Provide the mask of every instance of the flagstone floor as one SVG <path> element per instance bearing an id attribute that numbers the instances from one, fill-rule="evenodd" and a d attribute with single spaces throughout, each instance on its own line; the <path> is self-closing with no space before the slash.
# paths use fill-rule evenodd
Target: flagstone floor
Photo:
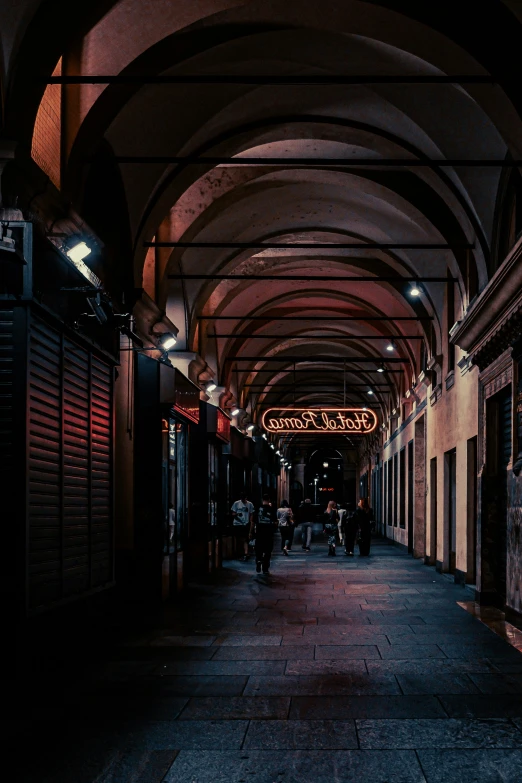
<path id="1" fill-rule="evenodd" d="M 370 558 L 327 557 L 325 545 L 316 545 L 310 554 L 296 548 L 287 559 L 277 553 L 269 577 L 256 576 L 253 563 L 228 562 L 216 585 L 196 585 L 143 634 L 107 651 L 104 665 L 84 673 L 50 702 L 34 704 L 23 751 L 11 750 L 18 770 L 12 780 L 36 783 L 246 783 L 446 783 L 520 783 L 522 779 L 522 654 L 458 603 L 472 601 L 471 593 L 387 543 L 376 541 Z"/>

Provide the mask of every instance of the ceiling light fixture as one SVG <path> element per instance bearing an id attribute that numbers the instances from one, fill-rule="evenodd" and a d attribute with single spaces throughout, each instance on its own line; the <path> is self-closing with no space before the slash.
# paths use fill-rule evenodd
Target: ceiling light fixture
<path id="1" fill-rule="evenodd" d="M 393 352 L 396 348 L 395 344 L 392 339 L 386 347 L 386 350 L 389 352 Z"/>
<path id="2" fill-rule="evenodd" d="M 173 348 L 173 347 L 177 342 L 176 338 L 170 333 L 166 333 L 162 335 L 159 341 L 160 346 L 166 351 L 168 351 Z"/>
<path id="3" fill-rule="evenodd" d="M 419 297 L 421 293 L 421 291 L 418 284 L 414 282 L 412 285 L 409 293 L 411 297 Z"/>
<path id="4" fill-rule="evenodd" d="M 74 245 L 69 248 L 65 251 L 67 256 L 73 263 L 77 263 L 81 261 L 88 256 L 91 252 L 91 248 L 84 241 L 80 241 Z"/>
<path id="5" fill-rule="evenodd" d="M 367 393 L 369 394 L 367 395 L 372 395 L 374 394 L 373 390 L 369 389 Z"/>
<path id="6" fill-rule="evenodd" d="M 217 389 L 217 384 L 216 384 L 212 381 L 205 386 L 205 391 L 210 394 Z"/>
<path id="7" fill-rule="evenodd" d="M 380 373 L 384 373 L 385 371 L 384 363 L 381 363 L 377 369 L 377 372 Z"/>
<path id="8" fill-rule="evenodd" d="M 275 448 L 274 444 L 271 443 L 270 446 L 270 448 L 274 450 Z"/>
<path id="9" fill-rule="evenodd" d="M 240 409 L 238 408 L 234 408 L 231 412 L 232 417 L 233 416 L 237 416 L 240 413 Z"/>

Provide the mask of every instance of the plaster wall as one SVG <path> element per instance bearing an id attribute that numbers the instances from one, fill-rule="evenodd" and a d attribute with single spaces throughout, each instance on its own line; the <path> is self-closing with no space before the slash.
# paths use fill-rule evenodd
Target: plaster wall
<path id="1" fill-rule="evenodd" d="M 445 467 L 445 453 L 456 448 L 456 570 L 466 573 L 468 560 L 468 453 L 467 442 L 478 434 L 478 370 L 474 368 L 462 375 L 457 363 L 464 354 L 457 348 L 456 355 L 456 367 L 453 386 L 447 389 L 444 380 L 439 397 L 430 386 L 423 393 L 415 408 L 417 415 L 401 430 L 400 419 L 397 434 L 393 433 L 382 453 L 383 464 L 404 448 L 407 455 L 408 442 L 415 439 L 415 426 L 421 415 L 425 416 L 426 451 L 424 472 L 425 478 L 425 502 L 422 509 L 425 527 L 421 530 L 422 521 L 419 517 L 418 508 L 414 508 L 414 555 L 422 557 L 430 552 L 431 541 L 430 536 L 429 512 L 432 492 L 437 493 L 437 558 L 444 571 L 449 568 L 449 554 L 447 542 L 447 510 L 444 491 Z M 388 537 L 406 546 L 408 542 L 407 523 L 405 528 L 386 526 L 386 532 Z M 430 486 L 429 475 L 430 459 L 437 457 L 437 487 Z M 418 506 L 421 501 L 421 478 L 415 470 L 414 503 Z M 407 479 L 406 481 L 405 518 L 408 519 Z M 415 453 L 418 463 L 420 454 L 416 448 Z M 423 551 L 418 548 L 420 537 Z M 425 408 L 420 409 L 425 399 Z"/>

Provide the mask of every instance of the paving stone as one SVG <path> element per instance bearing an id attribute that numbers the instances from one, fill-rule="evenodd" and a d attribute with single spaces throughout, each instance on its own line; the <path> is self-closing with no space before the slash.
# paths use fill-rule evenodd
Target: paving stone
<path id="1" fill-rule="evenodd" d="M 362 674 L 368 674 L 364 660 L 353 660 L 316 660 L 310 661 L 306 660 L 288 661 L 285 668 L 284 674 L 289 675 L 301 675 L 316 676 L 326 674 L 330 675 L 351 673 Z"/>
<path id="2" fill-rule="evenodd" d="M 215 646 L 261 646 L 280 645 L 282 641 L 282 635 L 276 635 L 270 634 L 265 636 L 251 635 L 231 635 L 219 637 L 215 640 Z"/>
<path id="3" fill-rule="evenodd" d="M 256 647 L 252 646 L 246 647 L 229 647 L 222 646 L 217 648 L 212 660 L 215 661 L 256 661 L 305 660 L 314 658 L 315 646 L 311 643 L 300 645 L 293 645 L 289 644 L 280 646 L 272 645 L 265 647 Z"/>
<path id="4" fill-rule="evenodd" d="M 163 676 L 182 675 L 198 676 L 203 675 L 281 675 L 285 673 L 286 661 L 234 660 L 225 661 L 213 660 L 200 662 L 192 661 L 184 661 L 165 663 L 156 667 L 155 674 Z"/>
<path id="5" fill-rule="evenodd" d="M 302 783 L 307 780 L 316 783 L 352 783 L 356 781 L 371 781 L 375 783 L 424 783 L 424 777 L 414 753 L 409 751 L 312 751 L 245 751 L 229 753 L 205 751 L 181 751 L 164 779 L 165 783 L 240 783 L 267 783 L 281 779 L 286 783 Z"/>
<path id="6" fill-rule="evenodd" d="M 457 751 L 445 750 L 439 751 L 429 750 L 419 751 L 418 754 L 427 783 L 437 783 L 456 780 L 460 783 L 520 783 L 522 764 L 522 750 L 465 750 Z"/>
<path id="7" fill-rule="evenodd" d="M 193 647 L 202 646 L 211 646 L 215 640 L 215 636 L 210 635 L 206 636 L 202 635 L 189 635 L 187 636 L 165 636 L 151 642 L 151 646 L 195 646 Z"/>
<path id="8" fill-rule="evenodd" d="M 366 675 L 341 675 L 337 676 L 321 675 L 315 677 L 311 676 L 298 676 L 268 677 L 258 676 L 250 677 L 244 691 L 245 695 L 308 695 L 394 695 L 400 693 L 395 677 L 391 675 L 379 675 L 371 676 Z"/>
<path id="9" fill-rule="evenodd" d="M 522 696 L 518 694 L 502 695 L 467 695 L 461 696 L 441 695 L 439 699 L 445 711 L 450 717 L 463 718 L 503 718 L 522 717 Z"/>
<path id="10" fill-rule="evenodd" d="M 177 720 L 175 721 L 159 721 L 141 724 L 135 727 L 131 726 L 126 728 L 125 739 L 126 745 L 133 744 L 150 750 L 173 749 L 195 749 L 204 748 L 208 750 L 230 750 L 240 749 L 244 740 L 249 724 L 249 720 L 193 720 L 187 721 Z"/>
<path id="11" fill-rule="evenodd" d="M 489 661 L 460 659 L 393 659 L 389 660 L 366 660 L 367 671 L 371 674 L 389 673 L 398 674 L 411 674 L 425 676 L 429 676 L 439 673 L 443 674 L 462 673 L 486 673 L 494 671 L 494 667 Z"/>
<path id="12" fill-rule="evenodd" d="M 315 648 L 315 656 L 316 660 L 340 660 L 371 659 L 379 659 L 380 657 L 377 646 L 361 644 L 362 645 L 317 645 Z"/>
<path id="13" fill-rule="evenodd" d="M 424 625 L 425 621 L 421 618 L 415 615 L 393 616 L 383 616 L 371 615 L 370 621 L 372 625 L 391 627 L 398 626 Z"/>
<path id="14" fill-rule="evenodd" d="M 292 697 L 289 719 L 339 719 L 343 720 L 352 719 L 395 718 L 399 719 L 414 718 L 446 718 L 447 714 L 441 705 L 438 699 L 433 696 L 356 696 L 352 697 L 336 696 L 324 696 L 302 697 Z"/>
<path id="15" fill-rule="evenodd" d="M 269 697 L 260 695 L 256 697 L 233 697 L 227 698 L 223 697 L 211 698 L 191 698 L 179 717 L 180 720 L 203 720 L 207 719 L 220 720 L 263 719 L 272 720 L 279 719 L 283 720 L 287 717 L 290 705 L 290 697 Z"/>
<path id="16" fill-rule="evenodd" d="M 516 748 L 522 744 L 522 736 L 518 730 L 510 721 L 497 719 L 474 720 L 452 719 L 441 720 L 423 719 L 407 720 L 360 720 L 356 721 L 359 740 L 361 749 L 396 749 L 453 748 Z"/>
<path id="17" fill-rule="evenodd" d="M 500 695 L 505 694 L 522 693 L 522 685 L 516 678 L 505 674 L 498 673 L 479 674 L 470 674 L 471 679 L 482 693 L 487 694 Z"/>
<path id="18" fill-rule="evenodd" d="M 378 649 L 380 654 L 383 659 L 413 659 L 436 658 L 446 659 L 446 657 L 442 650 L 435 645 L 423 645 L 419 644 L 407 645 L 388 645 L 384 646 L 378 645 Z"/>
<path id="19" fill-rule="evenodd" d="M 478 689 L 466 674 L 457 674 L 447 675 L 438 673 L 431 676 L 405 675 L 406 674 L 397 675 L 397 679 L 403 692 L 406 694 L 466 694 L 478 693 Z"/>
<path id="20" fill-rule="evenodd" d="M 228 695 L 233 696 L 241 694 L 248 680 L 248 676 L 209 676 L 205 675 L 195 676 L 179 676 L 175 675 L 162 678 L 163 690 L 163 696 L 193 696 L 197 695 L 206 696 L 221 696 Z"/>
<path id="21" fill-rule="evenodd" d="M 313 720 L 267 721 L 252 720 L 250 724 L 244 745 L 244 749 L 275 750 L 283 749 L 296 750 L 318 750 L 357 749 L 358 745 L 354 721 Z"/>

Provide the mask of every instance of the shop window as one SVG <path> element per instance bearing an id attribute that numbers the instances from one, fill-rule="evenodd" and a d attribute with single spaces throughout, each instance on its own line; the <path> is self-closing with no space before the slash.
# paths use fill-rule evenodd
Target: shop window
<path id="1" fill-rule="evenodd" d="M 183 549 L 187 537 L 188 515 L 187 457 L 188 435 L 188 424 L 171 415 L 171 417 L 163 420 L 163 501 L 165 517 L 168 521 L 168 541 L 165 547 L 166 551 L 178 551 Z"/>
<path id="2" fill-rule="evenodd" d="M 218 484 L 219 462 L 219 452 L 217 446 L 213 443 L 208 443 L 208 450 L 209 485 L 208 517 L 208 521 L 211 526 L 216 526 L 218 523 Z"/>

